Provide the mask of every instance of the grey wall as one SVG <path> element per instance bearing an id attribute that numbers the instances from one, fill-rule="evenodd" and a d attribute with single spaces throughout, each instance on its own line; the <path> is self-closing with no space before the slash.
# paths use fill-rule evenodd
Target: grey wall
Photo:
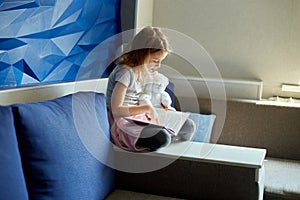
<path id="1" fill-rule="evenodd" d="M 136 1 L 134 0 L 122 0 L 121 3 L 121 23 L 122 31 L 130 30 L 135 28 L 135 24 L 136 12 L 135 14 L 136 6 Z"/>
<path id="2" fill-rule="evenodd" d="M 300 97 L 300 94 L 282 92 L 280 87 L 282 83 L 295 84 L 300 84 L 300 0 L 154 0 L 153 19 L 153 25 L 173 29 L 181 32 L 194 39 L 204 47 L 212 57 L 218 67 L 223 78 L 233 79 L 262 80 L 264 84 L 263 97 L 266 98 L 273 95 L 290 96 Z M 170 56 L 166 62 L 182 73 L 191 76 L 195 75 L 194 71 L 184 59 L 174 56 Z"/>

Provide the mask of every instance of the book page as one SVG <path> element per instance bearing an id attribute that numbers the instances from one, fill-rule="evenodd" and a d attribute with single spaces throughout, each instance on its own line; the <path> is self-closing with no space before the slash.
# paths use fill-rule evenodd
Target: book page
<path id="1" fill-rule="evenodd" d="M 158 123 L 153 120 L 148 120 L 145 114 L 127 117 L 124 117 L 128 120 L 130 120 L 140 123 L 138 122 L 145 124 L 154 124 L 170 129 L 174 132 L 174 135 L 177 135 L 179 131 L 189 116 L 191 114 L 187 112 L 174 111 L 170 110 L 167 111 L 163 109 L 157 108 L 156 110 L 158 114 Z"/>
<path id="2" fill-rule="evenodd" d="M 172 111 L 170 110 L 167 111 L 163 109 L 156 109 L 157 112 L 159 117 L 159 124 L 164 126 L 174 131 L 176 136 L 178 132 L 179 132 L 184 123 L 187 119 L 189 117 L 189 113 L 187 112 Z"/>

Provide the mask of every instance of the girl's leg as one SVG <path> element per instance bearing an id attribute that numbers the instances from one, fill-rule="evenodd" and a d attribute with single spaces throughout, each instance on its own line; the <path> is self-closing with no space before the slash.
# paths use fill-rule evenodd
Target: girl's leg
<path id="1" fill-rule="evenodd" d="M 193 120 L 192 120 L 188 118 L 185 123 L 184 123 L 177 136 L 173 137 L 172 140 L 173 141 L 177 141 L 179 140 L 184 141 L 188 141 L 192 140 L 193 137 L 196 130 L 196 126 Z"/>
<path id="2" fill-rule="evenodd" d="M 135 146 L 147 148 L 150 150 L 148 151 L 155 151 L 160 148 L 168 145 L 171 141 L 171 137 L 167 130 L 163 128 L 155 126 L 149 125 L 142 130 L 140 137 L 137 141 Z"/>

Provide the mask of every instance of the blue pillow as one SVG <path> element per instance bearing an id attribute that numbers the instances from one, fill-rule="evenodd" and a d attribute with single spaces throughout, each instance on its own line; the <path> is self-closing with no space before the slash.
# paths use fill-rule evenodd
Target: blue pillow
<path id="1" fill-rule="evenodd" d="M 0 158 L 1 162 L 0 167 L 0 191 L 1 199 L 17 199 L 21 200 L 28 199 L 27 191 L 24 177 L 21 162 L 16 136 L 11 108 L 11 107 L 0 107 Z"/>
<path id="2" fill-rule="evenodd" d="M 26 104 L 19 104 L 14 106 L 14 110 L 16 129 L 26 182 L 30 199 L 100 199 L 104 199 L 111 192 L 114 187 L 114 170 L 102 163 L 113 158 L 112 144 L 110 142 L 110 135 L 104 95 L 91 92 L 81 92 L 74 94 L 48 101 Z"/>
<path id="3" fill-rule="evenodd" d="M 211 138 L 212 130 L 216 115 L 212 114 L 207 115 L 203 114 L 194 113 L 190 113 L 190 114 L 189 118 L 193 120 L 195 122 L 197 129 L 193 138 L 192 141 L 198 142 L 202 142 L 209 143 Z"/>

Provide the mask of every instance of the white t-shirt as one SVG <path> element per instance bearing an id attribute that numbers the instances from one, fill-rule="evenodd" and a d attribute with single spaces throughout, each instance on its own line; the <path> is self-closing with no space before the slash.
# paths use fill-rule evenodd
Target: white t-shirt
<path id="1" fill-rule="evenodd" d="M 139 97 L 142 91 L 142 87 L 139 81 L 138 82 L 131 67 L 130 67 L 118 65 L 111 73 L 109 77 L 107 89 L 106 94 L 106 101 L 108 110 L 110 110 L 111 104 L 111 96 L 116 83 L 118 82 L 122 84 L 127 87 L 127 89 L 123 105 L 138 105 L 139 103 Z"/>

